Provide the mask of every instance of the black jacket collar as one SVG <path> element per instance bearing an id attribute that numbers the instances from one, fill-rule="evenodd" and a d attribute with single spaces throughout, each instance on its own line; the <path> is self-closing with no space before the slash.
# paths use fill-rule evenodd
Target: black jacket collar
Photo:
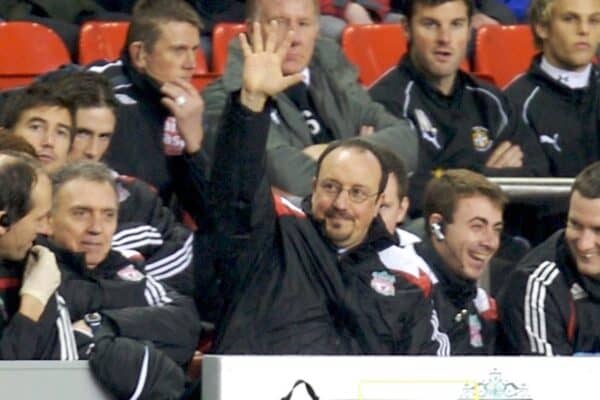
<path id="1" fill-rule="evenodd" d="M 87 268 L 84 253 L 76 253 L 58 246 L 50 240 L 45 240 L 43 245 L 49 248 L 55 255 L 57 263 L 62 270 L 68 272 L 81 276 L 92 278 L 108 278 L 114 275 L 117 271 L 131 262 L 120 253 L 113 250 L 110 250 L 106 258 L 93 269 Z"/>
<path id="2" fill-rule="evenodd" d="M 438 286 L 450 301 L 454 305 L 458 308 L 464 308 L 477 296 L 477 285 L 476 281 L 462 278 L 456 275 L 443 261 L 433 246 L 431 239 L 427 236 L 419 243 L 415 245 L 417 252 L 427 263 L 438 279 Z"/>
<path id="3" fill-rule="evenodd" d="M 464 86 L 468 83 L 470 78 L 468 74 L 459 69 L 456 76 L 453 87 L 449 95 L 445 95 L 432 85 L 425 75 L 414 65 L 408 53 L 401 59 L 399 68 L 405 71 L 409 76 L 421 89 L 426 94 L 429 99 L 442 106 L 450 107 L 459 105 L 464 91 Z"/>
<path id="4" fill-rule="evenodd" d="M 136 70 L 132 63 L 128 53 L 124 51 L 121 57 L 123 64 L 123 70 L 128 79 L 133 85 L 133 89 L 136 93 L 138 101 L 142 100 L 144 104 L 148 105 L 161 115 L 164 118 L 170 114 L 167 108 L 162 105 L 161 100 L 164 96 L 160 90 L 161 84 L 149 76 Z"/>

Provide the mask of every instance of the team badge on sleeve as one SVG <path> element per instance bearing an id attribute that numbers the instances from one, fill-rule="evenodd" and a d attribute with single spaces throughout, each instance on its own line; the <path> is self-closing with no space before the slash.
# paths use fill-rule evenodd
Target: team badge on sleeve
<path id="1" fill-rule="evenodd" d="M 484 127 L 480 126 L 476 126 L 472 128 L 471 135 L 474 147 L 478 151 L 483 152 L 489 150 L 493 144 L 493 140 L 490 138 L 488 129 Z"/>
<path id="2" fill-rule="evenodd" d="M 137 282 L 143 280 L 144 276 L 141 272 L 131 265 L 129 265 L 117 271 L 117 274 L 122 280 L 129 281 Z"/>
<path id="3" fill-rule="evenodd" d="M 382 295 L 387 296 L 395 296 L 395 287 L 396 277 L 386 271 L 382 271 L 378 272 L 372 272 L 372 279 L 370 284 L 371 288 Z"/>

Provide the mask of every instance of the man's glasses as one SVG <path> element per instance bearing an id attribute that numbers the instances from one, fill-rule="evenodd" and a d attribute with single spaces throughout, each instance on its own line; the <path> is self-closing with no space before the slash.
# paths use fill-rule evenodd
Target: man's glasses
<path id="1" fill-rule="evenodd" d="M 357 204 L 365 202 L 368 198 L 373 197 L 378 195 L 378 193 L 370 193 L 368 189 L 364 187 L 360 186 L 353 186 L 349 188 L 345 188 L 338 182 L 330 180 L 323 180 L 319 181 L 317 186 L 319 190 L 328 195 L 332 197 L 336 197 L 340 195 L 342 191 L 347 191 L 350 201 Z"/>

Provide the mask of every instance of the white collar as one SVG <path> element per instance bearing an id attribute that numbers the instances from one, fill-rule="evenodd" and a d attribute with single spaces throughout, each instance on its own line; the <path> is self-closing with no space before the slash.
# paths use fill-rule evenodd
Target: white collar
<path id="1" fill-rule="evenodd" d="M 588 64 L 584 70 L 580 71 L 569 71 L 554 66 L 549 63 L 546 57 L 542 57 L 540 68 L 554 79 L 572 89 L 584 88 L 584 87 L 588 86 L 589 79 L 591 71 L 591 64 Z"/>
<path id="2" fill-rule="evenodd" d="M 308 87 L 310 84 L 310 71 L 308 67 L 305 67 L 305 69 L 301 71 L 302 76 L 302 80 Z"/>

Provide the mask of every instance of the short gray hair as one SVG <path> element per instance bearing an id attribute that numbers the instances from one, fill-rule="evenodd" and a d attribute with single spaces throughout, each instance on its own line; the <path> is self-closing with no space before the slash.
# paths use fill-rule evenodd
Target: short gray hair
<path id="1" fill-rule="evenodd" d="M 88 181 L 100 183 L 107 183 L 114 191 L 117 198 L 119 197 L 114 172 L 109 169 L 106 165 L 100 162 L 87 160 L 82 160 L 67 164 L 52 175 L 53 197 L 53 208 L 58 193 L 63 186 L 72 180 L 81 179 Z"/>

